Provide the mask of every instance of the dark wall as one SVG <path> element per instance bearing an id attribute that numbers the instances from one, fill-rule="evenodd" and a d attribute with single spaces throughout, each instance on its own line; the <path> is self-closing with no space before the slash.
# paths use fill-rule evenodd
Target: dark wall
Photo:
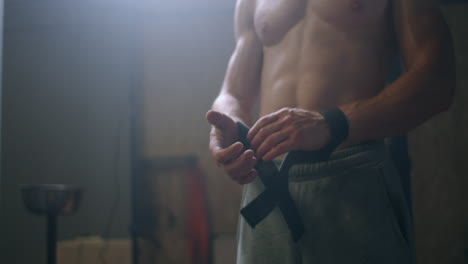
<path id="1" fill-rule="evenodd" d="M 468 1 L 466 0 L 439 0 L 439 1 L 442 5 L 451 4 L 467 3 Z"/>
<path id="2" fill-rule="evenodd" d="M 204 116 L 218 93 L 223 79 L 227 63 L 234 48 L 233 15 L 235 1 L 203 0 L 196 1 L 174 0 L 172 1 L 154 1 L 145 6 L 144 27 L 144 107 L 143 111 L 144 133 L 144 154 L 147 159 L 157 161 L 159 157 L 196 155 L 203 172 L 203 178 L 206 188 L 210 225 L 214 246 L 215 263 L 229 264 L 235 262 L 235 235 L 238 216 L 241 190 L 239 185 L 232 182 L 221 169 L 216 166 L 208 150 L 209 125 Z M 149 235 L 154 235 L 159 241 L 156 247 L 147 251 L 159 253 L 154 263 L 187 263 L 180 260 L 184 258 L 183 246 L 188 244 L 184 241 L 184 207 L 179 205 L 186 203 L 188 188 L 184 188 L 189 180 L 187 173 L 182 170 L 169 172 L 152 170 L 148 171 L 147 178 L 149 193 L 154 193 L 148 202 L 163 208 L 152 225 L 157 231 L 148 231 Z"/>
<path id="3" fill-rule="evenodd" d="M 74 215 L 59 217 L 59 239 L 67 239 L 86 234 L 103 235 L 108 225 L 112 223 L 110 233 L 111 237 L 126 237 L 130 218 L 128 199 L 129 170 L 128 165 L 128 92 L 130 87 L 129 50 L 131 45 L 128 8 L 120 1 L 68 1 L 46 0 L 42 1 L 8 1 L 5 8 L 4 83 L 2 153 L 2 194 L 3 198 L 0 237 L 0 263 L 45 263 L 45 218 L 32 215 L 26 211 L 22 203 L 18 185 L 34 183 L 62 183 L 79 185 L 84 188 L 84 198 L 79 212 Z"/>
<path id="4" fill-rule="evenodd" d="M 468 238 L 467 228 L 468 218 L 468 193 L 466 189 L 468 185 L 468 64 L 468 20 L 466 16 L 468 9 L 468 4 L 443 6 L 444 15 L 453 34 L 457 64 L 457 87 L 452 107 L 447 111 L 437 116 L 414 131 L 410 133 L 409 139 L 411 156 L 413 164 L 413 194 L 418 263 L 431 264 L 447 263 L 454 264 L 463 264 L 468 262 L 466 257 Z"/>

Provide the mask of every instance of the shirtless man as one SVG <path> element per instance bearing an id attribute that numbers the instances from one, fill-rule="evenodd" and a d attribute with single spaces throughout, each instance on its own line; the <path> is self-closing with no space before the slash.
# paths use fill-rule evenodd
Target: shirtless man
<path id="1" fill-rule="evenodd" d="M 236 48 L 229 62 L 222 88 L 206 118 L 213 127 L 210 136 L 210 149 L 216 161 L 235 182 L 245 184 L 242 205 L 246 205 L 263 191 L 264 187 L 257 177 L 256 165 L 260 160 L 267 161 L 280 158 L 289 152 L 299 150 L 311 151 L 321 149 L 332 140 L 329 124 L 318 111 L 326 109 L 339 109 L 347 119 L 349 134 L 327 162 L 319 164 L 298 164 L 289 169 L 289 191 L 305 223 L 306 234 L 296 243 L 292 241 L 280 212 L 276 209 L 255 228 L 249 227 L 241 217 L 239 227 L 238 264 L 283 263 L 411 263 L 413 259 L 413 241 L 407 206 L 402 198 L 401 184 L 381 142 L 383 138 L 405 133 L 450 106 L 455 85 L 454 58 L 450 34 L 435 0 L 237 0 L 235 19 Z M 390 64 L 397 54 L 401 55 L 406 72 L 392 84 L 385 87 Z M 245 149 L 239 138 L 236 120 L 252 126 L 247 137 L 251 149 Z M 253 112 L 258 98 L 260 119 L 253 123 Z"/>

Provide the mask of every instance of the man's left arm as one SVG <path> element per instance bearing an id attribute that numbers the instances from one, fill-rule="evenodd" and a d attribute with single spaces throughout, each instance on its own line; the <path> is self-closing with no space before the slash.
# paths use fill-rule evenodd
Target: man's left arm
<path id="1" fill-rule="evenodd" d="M 341 146 L 346 146 L 365 141 L 403 134 L 419 125 L 434 115 L 447 109 L 451 103 L 456 83 L 453 45 L 450 32 L 435 0 L 392 0 L 393 19 L 398 42 L 406 71 L 402 76 L 377 95 L 367 99 L 356 101 L 339 107 L 346 117 L 349 127 L 349 135 Z M 251 142 L 251 146 L 255 151 L 257 157 L 266 160 L 270 160 L 284 153 L 294 150 L 317 150 L 325 147 L 331 138 L 329 127 L 321 114 L 317 112 L 300 109 L 285 108 L 259 119 L 249 132 L 247 139 Z"/>
<path id="2" fill-rule="evenodd" d="M 450 32 L 435 0 L 392 0 L 394 23 L 401 54 L 406 71 L 402 76 L 376 96 L 370 99 L 354 102 L 340 107 L 348 119 L 349 123 L 349 136 L 346 142 L 348 144 L 402 134 L 416 127 L 434 115 L 447 109 L 451 103 L 456 83 L 453 45 Z"/>

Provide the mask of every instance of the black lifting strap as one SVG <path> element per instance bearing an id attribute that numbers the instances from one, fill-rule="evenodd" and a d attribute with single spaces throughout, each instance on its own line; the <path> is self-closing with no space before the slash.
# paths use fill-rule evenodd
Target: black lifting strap
<path id="1" fill-rule="evenodd" d="M 239 211 L 248 224 L 253 228 L 265 218 L 277 206 L 278 206 L 286 222 L 294 240 L 296 242 L 301 238 L 305 231 L 303 221 L 291 196 L 288 190 L 288 172 L 291 166 L 296 163 L 311 162 L 315 162 L 327 160 L 329 154 L 324 151 L 294 151 L 289 153 L 281 165 L 279 172 L 276 166 L 272 161 L 265 161 L 259 160 L 255 168 L 259 176 L 265 187 L 265 191 Z M 246 138 L 249 128 L 242 123 L 238 121 L 239 135 L 239 139 L 244 145 L 244 149 L 249 149 L 250 145 Z"/>
<path id="2" fill-rule="evenodd" d="M 305 231 L 304 225 L 296 206 L 288 190 L 288 172 L 293 164 L 322 162 L 328 160 L 332 152 L 348 137 L 349 131 L 348 121 L 344 113 L 338 108 L 331 109 L 320 111 L 328 125 L 331 137 L 330 141 L 324 148 L 314 151 L 293 151 L 289 152 L 278 170 L 272 161 L 265 161 L 259 160 L 255 168 L 259 176 L 265 187 L 265 191 L 252 201 L 248 205 L 241 209 L 241 214 L 249 225 L 253 228 L 259 223 L 277 206 L 278 206 L 286 222 L 294 240 L 296 242 L 301 238 Z M 249 149 L 250 145 L 246 138 L 249 128 L 240 122 L 237 122 L 239 136 L 239 140 L 243 143 L 245 149 Z"/>

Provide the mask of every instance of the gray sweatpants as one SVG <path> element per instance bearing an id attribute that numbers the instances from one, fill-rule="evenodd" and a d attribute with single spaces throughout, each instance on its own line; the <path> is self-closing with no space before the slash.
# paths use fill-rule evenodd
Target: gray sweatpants
<path id="1" fill-rule="evenodd" d="M 305 233 L 298 243 L 294 243 L 281 212 L 277 207 L 259 224 L 253 230 L 242 217 L 239 219 L 237 264 L 301 264 L 305 263 L 330 264 L 359 264 L 363 263 L 394 264 L 406 264 L 414 262 L 414 244 L 412 223 L 397 171 L 391 162 L 383 142 L 372 142 L 351 147 L 334 152 L 329 161 L 312 164 L 296 164 L 291 167 L 288 174 L 289 190 L 305 224 Z M 242 207 L 257 197 L 265 188 L 257 178 L 254 182 L 245 186 L 242 199 Z"/>

